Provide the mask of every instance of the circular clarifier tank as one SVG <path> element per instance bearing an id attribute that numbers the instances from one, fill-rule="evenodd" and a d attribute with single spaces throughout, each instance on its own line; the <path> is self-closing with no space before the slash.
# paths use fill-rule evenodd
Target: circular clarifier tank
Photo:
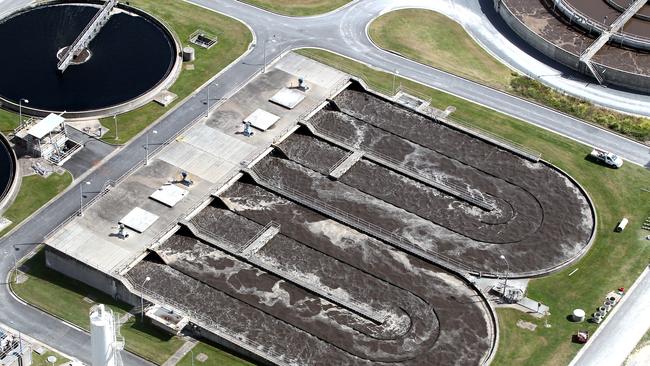
<path id="1" fill-rule="evenodd" d="M 3 134 L 0 133 L 0 214 L 4 211 L 11 202 L 10 202 L 13 198 L 11 194 L 12 188 L 16 183 L 15 181 L 17 168 L 15 155 L 9 143 Z"/>
<path id="2" fill-rule="evenodd" d="M 0 60 L 0 97 L 5 108 L 17 109 L 19 101 L 24 98 L 30 101 L 22 104 L 23 113 L 42 115 L 52 112 L 67 112 L 65 116 L 71 118 L 104 116 L 124 112 L 147 103 L 161 90 L 170 86 L 180 70 L 178 46 L 171 32 L 157 20 L 144 12 L 121 4 L 112 11 L 112 15 L 83 53 L 64 72 L 58 71 L 57 64 L 64 49 L 72 44 L 99 10 L 101 3 L 52 2 L 28 8 L 17 12 L 0 21 L 0 43 L 5 45 L 7 52 Z"/>

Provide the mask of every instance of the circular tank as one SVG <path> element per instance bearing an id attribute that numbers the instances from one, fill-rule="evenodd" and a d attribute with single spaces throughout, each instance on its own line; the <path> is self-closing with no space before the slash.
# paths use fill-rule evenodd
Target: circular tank
<path id="1" fill-rule="evenodd" d="M 58 1 L 34 6 L 18 11 L 0 21 L 0 40 L 11 52 L 0 59 L 0 98 L 4 108 L 17 110 L 20 99 L 29 99 L 29 104 L 23 103 L 22 113 L 42 116 L 52 112 L 58 113 L 66 111 L 66 118 L 73 118 L 110 115 L 135 108 L 148 102 L 162 89 L 170 85 L 180 70 L 178 66 L 180 58 L 177 43 L 169 30 L 153 17 L 141 11 L 122 4 L 117 7 L 78 61 L 73 63 L 63 73 L 58 70 L 57 65 L 63 49 L 71 45 L 98 11 L 100 3 Z"/>
<path id="2" fill-rule="evenodd" d="M 8 141 L 3 134 L 0 133 L 0 213 L 2 213 L 6 207 L 8 207 L 14 197 L 12 188 L 15 188 L 16 182 L 17 163 L 15 155 Z"/>
<path id="3" fill-rule="evenodd" d="M 191 62 L 195 60 L 195 52 L 194 48 L 190 47 L 191 46 L 187 46 L 183 48 L 183 61 L 186 62 Z"/>

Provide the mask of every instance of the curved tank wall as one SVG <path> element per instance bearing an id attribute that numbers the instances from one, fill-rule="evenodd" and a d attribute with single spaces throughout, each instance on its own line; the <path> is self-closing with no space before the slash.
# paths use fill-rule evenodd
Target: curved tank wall
<path id="1" fill-rule="evenodd" d="M 0 133 L 0 215 L 9 206 L 15 197 L 18 187 L 18 183 L 16 180 L 18 169 L 16 156 L 8 141 L 4 135 Z"/>
<path id="2" fill-rule="evenodd" d="M 70 66 L 62 75 L 56 68 L 58 51 L 72 42 L 98 10 L 99 1 L 54 1 L 34 5 L 14 12 L 0 21 L 0 42 L 11 45 L 16 33 L 23 34 L 23 41 L 14 43 L 15 55 L 28 54 L 32 57 L 7 57 L 0 60 L 0 68 L 13 71 L 0 78 L 0 102 L 3 108 L 18 111 L 20 98 L 28 99 L 30 103 L 22 103 L 22 113 L 43 117 L 51 112 L 61 113 L 65 111 L 65 118 L 103 117 L 125 112 L 148 103 L 161 91 L 171 86 L 180 72 L 181 59 L 179 42 L 174 35 L 163 23 L 147 13 L 121 3 L 90 45 L 91 56 L 86 63 Z"/>
<path id="3" fill-rule="evenodd" d="M 590 72 L 580 61 L 580 55 L 568 51 L 554 44 L 540 35 L 520 20 L 502 0 L 494 0 L 494 5 L 497 12 L 507 25 L 521 38 L 528 44 L 545 55 L 562 64 L 593 78 Z M 640 74 L 626 71 L 598 62 L 592 61 L 596 69 L 601 75 L 605 84 L 609 84 L 638 91 L 645 92 L 650 88 L 650 75 Z"/>

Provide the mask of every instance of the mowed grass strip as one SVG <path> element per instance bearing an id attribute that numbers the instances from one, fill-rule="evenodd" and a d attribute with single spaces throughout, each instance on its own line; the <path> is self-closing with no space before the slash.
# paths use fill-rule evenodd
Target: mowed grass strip
<path id="1" fill-rule="evenodd" d="M 598 218 L 597 237 L 590 251 L 577 263 L 570 268 L 544 278 L 532 280 L 528 288 L 528 296 L 550 306 L 551 317 L 547 320 L 553 327 L 545 329 L 543 320 L 538 320 L 520 312 L 504 309 L 498 309 L 500 340 L 494 365 L 554 365 L 567 364 L 581 346 L 572 342 L 571 337 L 579 329 L 595 330 L 596 325 L 585 323 L 578 324 L 569 322 L 566 318 L 574 308 L 583 308 L 589 314 L 600 304 L 608 292 L 619 287 L 629 287 L 648 264 L 650 246 L 644 237 L 650 233 L 641 229 L 641 224 L 650 214 L 650 193 L 641 190 L 650 188 L 650 171 L 642 167 L 629 163 L 617 170 L 598 165 L 585 159 L 591 148 L 551 132 L 470 102 L 405 79 L 398 80 L 409 88 L 430 97 L 433 106 L 442 109 L 450 105 L 457 107 L 454 117 L 544 153 L 542 158 L 566 171 L 584 187 L 591 197 L 596 207 Z M 346 58 L 322 50 L 304 49 L 299 53 L 353 74 L 365 80 L 370 87 L 382 90 L 391 90 L 393 75 L 376 70 Z M 613 229 L 622 217 L 627 217 L 631 223 L 623 233 L 614 233 Z M 515 324 L 520 319 L 539 325 L 535 331 L 521 329 Z M 571 276 L 567 275 L 575 269 L 579 269 Z"/>
<path id="2" fill-rule="evenodd" d="M 89 314 L 90 308 L 97 303 L 108 305 L 116 315 L 124 315 L 131 307 L 127 304 L 117 301 L 93 288 L 46 267 L 44 250 L 41 250 L 19 267 L 27 276 L 26 281 L 11 284 L 12 291 L 22 300 L 40 309 L 86 330 L 90 330 Z M 162 364 L 181 347 L 184 341 L 177 336 L 173 336 L 151 325 L 148 321 L 142 322 L 138 316 L 126 322 L 121 328 L 121 332 L 126 342 L 126 349 L 157 364 Z"/>
<path id="3" fill-rule="evenodd" d="M 369 26 L 369 35 L 378 46 L 398 53 L 408 58 L 453 74 L 520 96 L 584 120 L 610 129 L 645 143 L 650 143 L 650 119 L 631 116 L 593 105 L 587 101 L 557 92 L 538 81 L 514 72 L 495 59 L 471 38 L 460 25 L 450 18 L 430 10 L 416 9 L 406 9 L 390 12 L 379 17 Z"/>
<path id="4" fill-rule="evenodd" d="M 211 345 L 200 342 L 178 362 L 177 366 L 211 365 L 228 366 L 253 366 L 254 364 L 241 359 Z M 205 361 L 201 362 L 198 356 L 202 354 L 208 357 Z M 194 362 L 192 362 L 192 354 L 194 357 Z"/>
<path id="5" fill-rule="evenodd" d="M 61 174 L 53 173 L 45 179 L 39 175 L 33 175 L 22 177 L 22 180 L 19 192 L 11 206 L 4 212 L 3 216 L 12 221 L 12 224 L 0 232 L 0 238 L 4 235 L 66 188 L 72 183 L 72 175 L 66 172 Z"/>
<path id="6" fill-rule="evenodd" d="M 475 42 L 458 23 L 445 16 L 433 11 L 417 9 L 405 9 L 390 12 L 381 16 L 372 22 L 368 30 L 372 40 L 381 47 L 397 52 L 406 57 L 419 62 L 496 88 L 503 89 L 508 88 L 512 71 L 495 59 Z"/>
<path id="7" fill-rule="evenodd" d="M 32 362 L 31 366 L 60 366 L 65 364 L 69 362 L 70 360 L 62 356 L 61 355 L 50 350 L 49 350 L 40 355 L 35 352 L 32 352 Z M 46 359 L 51 356 L 55 356 L 56 360 L 54 364 L 51 363 Z"/>
<path id="8" fill-rule="evenodd" d="M 352 0 L 297 0 L 293 1 L 279 0 L 241 0 L 241 1 L 260 8 L 283 15 L 292 16 L 311 16 L 329 12 L 338 8 L 350 2 Z"/>
<path id="9" fill-rule="evenodd" d="M 126 142 L 160 117 L 244 53 L 252 40 L 252 35 L 247 27 L 242 23 L 234 19 L 183 1 L 171 0 L 130 0 L 129 5 L 144 10 L 168 25 L 175 34 L 183 46 L 189 44 L 189 36 L 197 30 L 201 29 L 218 37 L 218 43 L 208 50 L 192 44 L 195 50 L 196 60 L 192 63 L 194 70 L 186 69 L 187 63 L 183 63 L 183 69 L 170 91 L 178 95 L 177 99 L 166 107 L 162 107 L 153 101 L 135 110 L 117 116 L 118 129 L 117 134 L 120 139 L 116 139 L 113 117 L 105 118 L 101 120 L 102 125 L 110 130 L 102 139 L 107 142 L 120 144 Z"/>
<path id="10" fill-rule="evenodd" d="M 18 127 L 19 121 L 19 115 L 0 108 L 0 132 L 7 134 L 11 132 Z"/>

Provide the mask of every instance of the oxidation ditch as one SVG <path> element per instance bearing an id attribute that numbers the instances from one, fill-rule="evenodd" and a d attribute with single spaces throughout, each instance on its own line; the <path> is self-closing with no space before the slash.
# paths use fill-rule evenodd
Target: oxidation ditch
<path id="1" fill-rule="evenodd" d="M 568 176 L 542 161 L 533 162 L 354 87 L 336 95 L 331 106 L 315 114 L 308 125 L 296 131 L 187 222 L 180 231 L 154 249 L 156 254 L 137 264 L 127 275 L 135 283 L 151 277 L 147 288 L 211 319 L 212 325 L 268 359 L 294 365 L 362 365 L 379 364 L 414 365 L 479 365 L 492 355 L 496 335 L 495 318 L 482 294 L 461 276 L 467 271 L 500 275 L 506 271 L 499 255 L 508 257 L 509 277 L 545 274 L 578 258 L 589 246 L 595 223 L 588 196 Z M 351 165 L 334 178 L 331 172 L 354 155 Z M 450 184 L 468 194 L 452 194 L 436 183 Z M 478 197 L 491 204 L 484 207 L 465 197 Z M 271 226 L 280 229 L 259 244 Z"/>

